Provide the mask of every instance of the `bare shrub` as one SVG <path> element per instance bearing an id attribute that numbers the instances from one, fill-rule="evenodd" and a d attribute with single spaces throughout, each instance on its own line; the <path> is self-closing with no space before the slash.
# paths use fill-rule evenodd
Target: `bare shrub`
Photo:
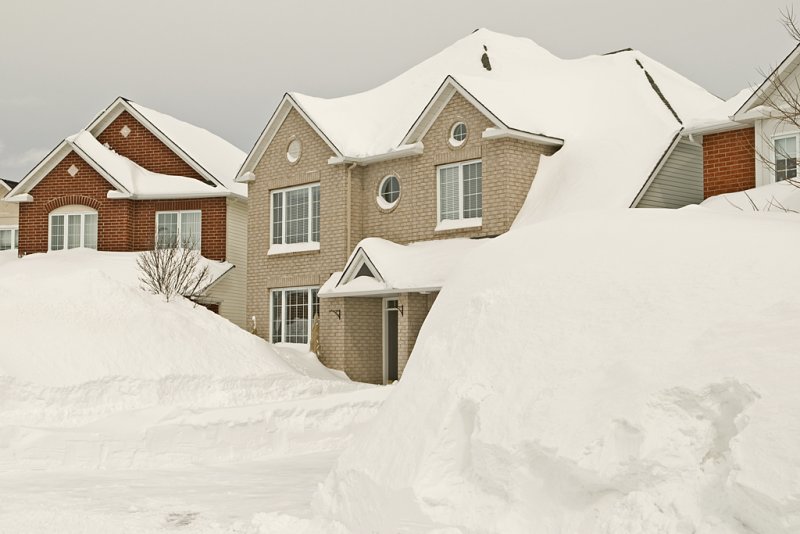
<path id="1" fill-rule="evenodd" d="M 201 265 L 201 256 L 199 252 L 188 247 L 180 247 L 174 244 L 141 253 L 137 258 L 137 266 L 140 272 L 139 280 L 142 284 L 142 289 L 157 295 L 163 295 L 167 302 L 176 296 L 180 296 L 195 301 L 203 295 L 211 281 L 211 274 L 207 265 Z"/>

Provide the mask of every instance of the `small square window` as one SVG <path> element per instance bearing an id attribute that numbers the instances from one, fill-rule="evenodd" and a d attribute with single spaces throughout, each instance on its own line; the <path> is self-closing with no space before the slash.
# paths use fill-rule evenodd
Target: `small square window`
<path id="1" fill-rule="evenodd" d="M 127 138 L 131 132 L 131 129 L 126 125 L 124 125 L 120 131 L 120 135 L 125 138 Z"/>

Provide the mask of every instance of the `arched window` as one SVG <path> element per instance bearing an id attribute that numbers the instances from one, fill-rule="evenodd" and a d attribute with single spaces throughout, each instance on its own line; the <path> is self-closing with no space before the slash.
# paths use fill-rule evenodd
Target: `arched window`
<path id="1" fill-rule="evenodd" d="M 77 248 L 86 248 L 97 249 L 98 214 L 96 210 L 83 205 L 69 205 L 53 210 L 49 216 L 49 243 L 48 250 L 52 251 Z"/>

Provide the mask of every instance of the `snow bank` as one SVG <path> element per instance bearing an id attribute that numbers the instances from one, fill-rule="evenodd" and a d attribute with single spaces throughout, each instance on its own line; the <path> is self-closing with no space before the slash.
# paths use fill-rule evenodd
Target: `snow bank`
<path id="1" fill-rule="evenodd" d="M 0 266 L 0 309 L 4 335 L 0 337 L 0 470 L 61 466 L 101 468 L 127 467 L 258 458 L 281 453 L 326 450 L 348 440 L 351 427 L 371 418 L 388 390 L 356 384 L 335 373 L 326 371 L 311 353 L 294 350 L 291 357 L 282 356 L 271 345 L 217 315 L 183 300 L 167 302 L 140 289 L 133 254 L 100 252 L 80 249 L 11 259 Z"/>
<path id="2" fill-rule="evenodd" d="M 397 532 L 411 525 L 428 525 L 443 532 L 698 533 L 795 533 L 800 523 L 800 338 L 797 334 L 800 280 L 794 273 L 800 254 L 794 244 L 800 234 L 798 216 L 721 213 L 695 206 L 681 210 L 636 210 L 582 214 L 516 229 L 478 248 L 442 291 L 423 328 L 404 376 L 369 430 L 342 457 L 315 499 L 318 520 L 339 521 L 355 532 Z"/>
<path id="3" fill-rule="evenodd" d="M 717 210 L 730 211 L 748 211 L 785 213 L 789 212 L 800 213 L 800 182 L 793 181 L 783 181 L 743 191 L 719 195 L 708 198 L 701 204 L 705 207 Z"/>

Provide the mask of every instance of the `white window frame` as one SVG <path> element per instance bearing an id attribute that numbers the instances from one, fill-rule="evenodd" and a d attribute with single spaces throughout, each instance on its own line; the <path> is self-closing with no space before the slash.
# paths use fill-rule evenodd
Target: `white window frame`
<path id="1" fill-rule="evenodd" d="M 177 248 L 183 248 L 183 241 L 181 237 L 182 225 L 182 218 L 183 214 L 199 214 L 200 218 L 200 234 L 198 242 L 193 250 L 201 251 L 202 249 L 203 220 L 202 215 L 202 210 L 167 210 L 163 211 L 157 211 L 155 214 L 155 227 L 154 246 L 158 248 L 158 224 L 159 215 L 164 214 L 177 214 L 178 218 L 177 223 Z"/>
<path id="2" fill-rule="evenodd" d="M 285 293 L 291 291 L 306 291 L 308 295 L 308 339 L 306 345 L 310 344 L 311 330 L 313 324 L 314 302 L 312 295 L 313 290 L 317 290 L 317 298 L 319 301 L 319 286 L 302 286 L 298 287 L 274 288 L 268 291 L 269 321 L 269 342 L 274 344 L 279 343 L 295 343 L 285 341 L 287 332 L 286 323 L 287 316 L 286 309 L 286 300 Z M 274 337 L 273 327 L 274 323 L 273 318 L 273 294 L 281 291 L 284 295 L 281 300 L 281 341 L 273 341 Z"/>
<path id="3" fill-rule="evenodd" d="M 48 252 L 54 252 L 68 250 L 68 235 L 68 217 L 78 215 L 81 217 L 80 224 L 80 244 L 78 248 L 85 248 L 85 215 L 96 215 L 98 220 L 97 237 L 96 235 L 98 249 L 99 247 L 99 213 L 87 207 L 85 211 L 64 211 L 54 210 L 48 214 Z M 52 249 L 52 219 L 57 216 L 64 216 L 64 244 L 63 248 L 57 249 Z"/>
<path id="4" fill-rule="evenodd" d="M 784 133 L 774 136 L 771 141 L 772 154 L 773 156 L 772 160 L 774 167 L 771 171 L 770 176 L 770 183 L 777 183 L 778 181 L 776 176 L 777 172 L 777 157 L 778 153 L 776 149 L 777 141 L 791 138 L 795 140 L 796 177 L 791 179 L 795 180 L 800 179 L 800 132 L 795 131 L 795 132 Z"/>
<path id="5" fill-rule="evenodd" d="M 12 247 L 9 249 L 3 249 L 6 250 L 18 250 L 18 246 L 19 232 L 18 226 L 10 225 L 0 225 L 0 232 L 8 231 L 12 231 Z"/>
<path id="6" fill-rule="evenodd" d="M 434 231 L 443 231 L 460 228 L 478 227 L 482 225 L 482 217 L 464 218 L 463 193 L 464 182 L 463 167 L 475 163 L 482 163 L 482 159 L 473 159 L 475 160 L 464 161 L 437 166 L 435 170 L 436 174 L 436 197 L 437 225 Z M 459 209 L 459 219 L 452 219 L 442 220 L 441 215 L 441 178 L 440 169 L 458 168 L 459 178 L 459 193 L 458 197 Z M 481 187 L 481 206 L 483 206 L 483 187 Z M 481 186 L 483 179 L 483 172 L 481 178 Z M 484 211 L 482 207 L 481 213 Z"/>
<path id="7" fill-rule="evenodd" d="M 320 183 L 316 182 L 292 187 L 270 190 L 269 193 L 269 244 L 268 255 L 307 251 L 320 250 L 320 241 L 313 241 L 313 187 L 320 187 Z M 308 219 L 308 241 L 288 244 L 286 241 L 286 235 L 287 227 L 286 220 L 287 214 L 286 193 L 288 192 L 307 189 L 309 210 Z M 274 223 L 273 219 L 274 207 L 274 194 L 281 194 L 282 198 L 281 243 L 274 243 Z M 320 188 L 320 237 L 322 232 L 321 223 L 321 207 L 322 201 Z"/>

